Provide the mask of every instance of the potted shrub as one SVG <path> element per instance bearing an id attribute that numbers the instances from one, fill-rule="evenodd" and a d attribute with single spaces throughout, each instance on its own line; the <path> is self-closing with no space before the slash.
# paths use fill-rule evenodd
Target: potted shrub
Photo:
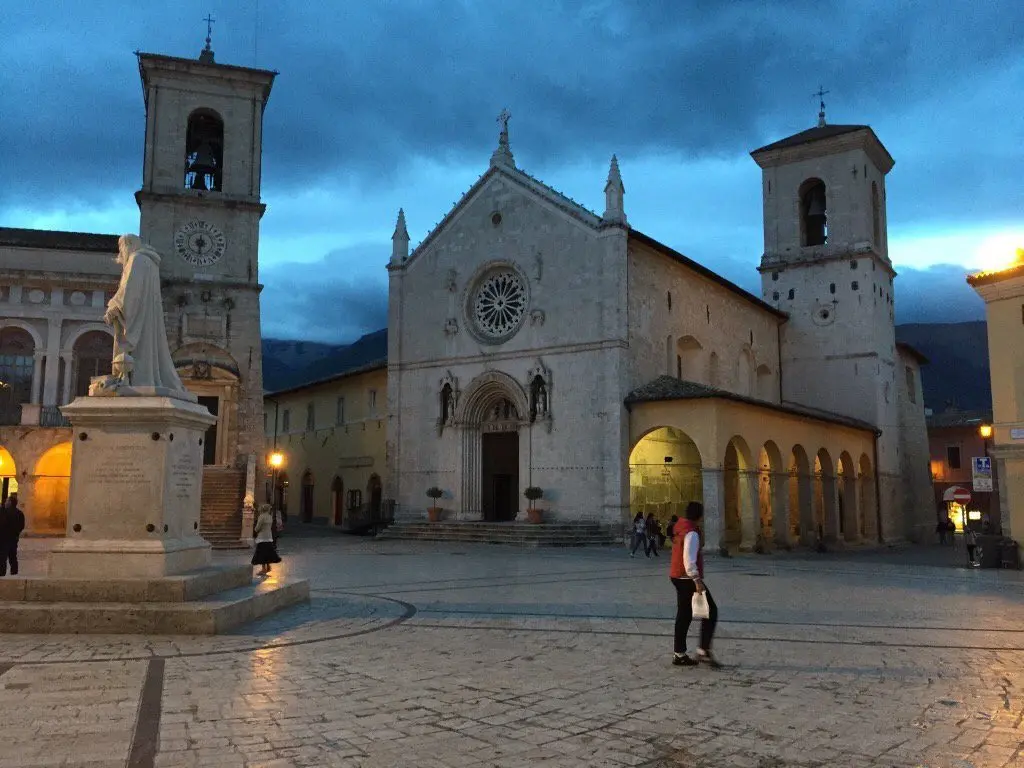
<path id="1" fill-rule="evenodd" d="M 435 486 L 428 489 L 427 494 L 434 502 L 428 510 L 428 520 L 431 522 L 438 522 L 441 518 L 442 508 L 437 506 L 437 500 L 443 496 L 443 491 L 439 488 Z"/>
<path id="2" fill-rule="evenodd" d="M 535 486 L 531 486 L 524 490 L 524 496 L 529 500 L 530 504 L 528 510 L 528 519 L 530 523 L 538 523 L 542 522 L 542 511 L 535 508 L 534 503 L 536 500 L 542 498 L 543 492 L 541 488 Z"/>

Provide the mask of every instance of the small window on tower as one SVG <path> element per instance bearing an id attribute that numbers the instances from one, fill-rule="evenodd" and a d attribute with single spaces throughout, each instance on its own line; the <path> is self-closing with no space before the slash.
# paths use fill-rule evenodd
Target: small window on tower
<path id="1" fill-rule="evenodd" d="M 185 189 L 203 191 L 220 191 L 222 186 L 223 142 L 224 128 L 222 119 L 212 110 L 201 109 L 192 113 L 188 121 L 186 136 L 185 175 Z"/>
<path id="2" fill-rule="evenodd" d="M 792 301 L 795 297 L 795 289 L 790 288 L 788 292 L 788 299 Z"/>
<path id="3" fill-rule="evenodd" d="M 778 271 L 774 271 L 773 273 L 772 271 L 772 280 L 776 282 L 779 278 L 779 273 Z"/>
<path id="4" fill-rule="evenodd" d="M 772 295 L 774 301 L 778 301 L 780 297 L 780 293 L 778 291 L 774 291 Z"/>
<path id="5" fill-rule="evenodd" d="M 800 186 L 799 199 L 801 230 L 801 244 L 806 247 L 823 245 L 827 244 L 827 204 L 825 184 L 819 179 L 808 179 Z"/>
<path id="6" fill-rule="evenodd" d="M 852 281 L 851 286 L 852 290 L 856 291 L 859 290 L 859 282 L 857 281 Z"/>
<path id="7" fill-rule="evenodd" d="M 672 308 L 672 296 L 671 291 L 667 292 L 667 306 L 670 311 Z"/>
<path id="8" fill-rule="evenodd" d="M 835 283 L 831 283 L 830 286 L 830 293 L 834 295 L 836 291 L 836 287 Z"/>

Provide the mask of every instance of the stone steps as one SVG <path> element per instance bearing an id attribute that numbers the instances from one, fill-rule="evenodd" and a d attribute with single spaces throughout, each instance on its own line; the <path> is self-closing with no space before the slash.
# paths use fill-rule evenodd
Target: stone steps
<path id="1" fill-rule="evenodd" d="M 143 601 L 136 602 L 82 601 L 0 600 L 0 632 L 12 633 L 67 634 L 153 634 L 206 635 L 219 634 L 289 606 L 309 600 L 309 582 L 304 580 L 279 580 L 274 578 L 253 582 L 250 568 L 248 572 L 248 583 L 195 599 L 189 598 L 159 602 Z M 100 580 L 85 588 L 83 579 L 79 586 L 85 589 L 78 597 L 91 592 L 95 597 L 103 587 Z M 119 584 L 123 589 L 123 582 L 111 581 L 106 584 Z M 130 590 L 121 600 L 130 599 Z"/>
<path id="2" fill-rule="evenodd" d="M 202 504 L 200 518 L 200 534 L 216 549 L 226 549 L 247 548 L 241 541 L 242 503 L 244 492 L 245 472 L 239 469 L 207 466 L 203 470 Z"/>
<path id="3" fill-rule="evenodd" d="M 392 525 L 379 534 L 378 538 L 389 539 L 437 541 L 450 541 L 500 544 L 528 547 L 564 547 L 605 546 L 621 544 L 621 534 L 618 526 L 611 526 L 595 523 L 544 523 L 540 524 L 464 522 L 405 522 Z"/>

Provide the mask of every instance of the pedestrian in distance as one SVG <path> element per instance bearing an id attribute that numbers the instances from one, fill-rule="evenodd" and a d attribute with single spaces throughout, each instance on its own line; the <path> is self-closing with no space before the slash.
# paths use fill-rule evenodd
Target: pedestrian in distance
<path id="1" fill-rule="evenodd" d="M 645 525 L 647 540 L 647 556 L 658 556 L 659 539 L 661 535 L 661 528 L 659 523 L 652 512 L 648 514 Z"/>
<path id="2" fill-rule="evenodd" d="M 969 525 L 965 527 L 965 533 L 966 547 L 970 565 L 973 567 L 980 567 L 980 556 L 976 532 Z"/>
<path id="3" fill-rule="evenodd" d="M 712 654 L 711 648 L 718 615 L 717 606 L 704 582 L 704 566 L 702 554 L 703 537 L 701 529 L 704 513 L 703 506 L 698 502 L 689 502 L 684 517 L 673 526 L 673 545 L 669 576 L 677 594 L 677 613 L 675 623 L 673 665 L 682 666 L 693 666 L 704 663 L 715 669 L 721 666 Z M 687 635 L 693 619 L 693 599 L 695 594 L 706 595 L 710 615 L 701 621 L 699 644 L 694 658 L 686 654 Z"/>
<path id="4" fill-rule="evenodd" d="M 269 504 L 262 504 L 259 508 L 259 512 L 254 529 L 256 548 L 251 561 L 252 565 L 261 565 L 260 576 L 266 576 L 270 574 L 272 564 L 280 563 L 281 559 L 278 554 L 274 543 L 273 526 L 273 514 Z"/>
<path id="5" fill-rule="evenodd" d="M 948 530 L 945 519 L 938 521 L 936 528 L 936 532 L 938 535 L 940 545 L 946 545 L 947 541 Z"/>
<path id="6" fill-rule="evenodd" d="M 25 518 L 23 513 L 18 507 L 18 498 L 16 493 L 12 493 L 5 502 L 0 509 L 0 576 L 6 576 L 9 563 L 11 575 L 15 576 L 19 574 L 18 547 L 20 536 L 25 527 Z"/>
<path id="7" fill-rule="evenodd" d="M 645 554 L 649 555 L 646 530 L 646 523 L 642 512 L 637 512 L 633 520 L 633 536 L 632 547 L 630 557 L 635 557 L 636 550 L 642 545 L 644 546 Z"/>

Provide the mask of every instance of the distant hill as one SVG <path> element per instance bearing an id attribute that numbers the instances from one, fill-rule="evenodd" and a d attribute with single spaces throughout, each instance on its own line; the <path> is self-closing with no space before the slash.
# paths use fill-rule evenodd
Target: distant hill
<path id="1" fill-rule="evenodd" d="M 982 321 L 946 324 L 907 324 L 896 326 L 897 341 L 911 344 L 931 361 L 922 370 L 925 405 L 938 413 L 952 404 L 963 410 L 991 410 L 986 324 Z M 264 384 L 266 391 L 275 391 L 326 378 L 387 357 L 387 330 L 383 329 L 365 335 L 352 344 L 338 345 L 299 341 L 267 339 L 263 340 Z"/>
<path id="2" fill-rule="evenodd" d="M 982 321 L 940 324 L 907 324 L 896 326 L 897 341 L 910 344 L 929 359 L 929 364 L 922 368 L 922 383 L 926 407 L 938 413 L 944 411 L 951 404 L 962 410 L 991 410 L 992 406 L 986 324 Z"/>

